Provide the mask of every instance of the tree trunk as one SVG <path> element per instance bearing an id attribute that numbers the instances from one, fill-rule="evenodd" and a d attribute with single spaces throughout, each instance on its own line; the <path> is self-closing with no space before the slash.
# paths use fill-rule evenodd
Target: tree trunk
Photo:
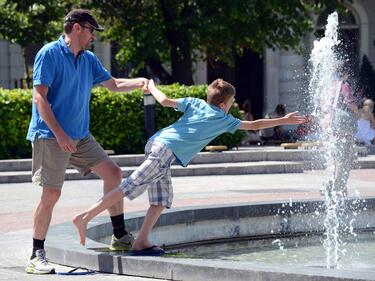
<path id="1" fill-rule="evenodd" d="M 162 65 L 160 61 L 156 60 L 157 59 L 149 58 L 151 59 L 147 59 L 145 63 L 150 67 L 153 74 L 160 79 L 160 81 L 164 84 L 170 84 L 174 82 L 175 82 L 172 77 L 165 69 Z"/>
<path id="2" fill-rule="evenodd" d="M 25 77 L 26 81 L 25 82 L 25 86 L 27 89 L 31 88 L 31 79 L 29 75 L 27 63 L 26 58 L 26 53 L 25 48 L 22 48 L 22 53 L 24 61 Z M 23 88 L 23 84 L 21 81 L 21 88 Z"/>
<path id="3" fill-rule="evenodd" d="M 193 78 L 192 67 L 191 51 L 190 42 L 187 40 L 179 40 L 178 37 L 185 37 L 184 34 L 177 34 L 177 31 L 175 34 L 171 34 L 172 39 L 171 44 L 176 43 L 172 45 L 171 52 L 172 75 L 172 79 L 177 82 L 182 83 L 180 84 L 190 85 L 194 84 Z"/>
<path id="4" fill-rule="evenodd" d="M 184 12 L 181 13 L 182 15 L 177 14 L 177 13 L 170 1 L 161 1 L 161 8 L 163 12 L 165 22 L 166 32 L 166 36 L 171 46 L 171 55 L 172 77 L 173 81 L 188 85 L 192 85 L 193 83 L 192 61 L 191 54 L 191 44 L 190 39 L 187 32 L 179 30 L 173 30 L 169 28 L 174 25 L 168 23 L 174 21 L 175 17 L 183 16 Z"/>

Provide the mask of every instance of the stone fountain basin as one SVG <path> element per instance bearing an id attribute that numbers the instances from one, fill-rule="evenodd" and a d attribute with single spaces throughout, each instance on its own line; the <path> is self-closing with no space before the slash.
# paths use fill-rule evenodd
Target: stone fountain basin
<path id="1" fill-rule="evenodd" d="M 370 270 L 359 270 L 329 269 L 322 267 L 290 266 L 277 266 L 251 262 L 180 258 L 166 256 L 162 257 L 138 257 L 108 252 L 108 245 L 112 230 L 111 224 L 108 217 L 97 217 L 88 227 L 86 248 L 79 245 L 78 234 L 72 223 L 65 223 L 51 227 L 46 245 L 49 259 L 53 262 L 70 266 L 87 268 L 102 272 L 148 277 L 172 280 L 216 280 L 268 280 L 317 280 L 321 281 L 336 280 L 375 280 L 375 267 Z M 261 238 L 274 238 L 289 236 L 300 236 L 304 234 L 318 234 L 323 232 L 323 201 L 305 201 L 293 202 L 275 202 L 228 205 L 219 205 L 172 209 L 163 213 L 152 233 L 151 240 L 155 243 L 163 246 L 169 251 L 194 245 L 240 240 L 257 240 Z M 375 230 L 375 199 L 370 198 L 365 199 L 351 199 L 347 200 L 348 221 L 356 218 L 352 225 L 356 231 Z M 135 212 L 126 215 L 126 227 L 136 234 L 143 221 L 144 212 Z"/>

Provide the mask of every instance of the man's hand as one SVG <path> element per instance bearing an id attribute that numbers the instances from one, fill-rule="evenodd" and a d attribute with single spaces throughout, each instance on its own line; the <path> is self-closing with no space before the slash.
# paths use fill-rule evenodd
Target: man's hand
<path id="1" fill-rule="evenodd" d="M 148 81 L 148 79 L 144 78 L 138 78 L 138 87 L 142 89 L 143 90 L 146 85 L 147 87 Z"/>
<path id="2" fill-rule="evenodd" d="M 59 146 L 63 151 L 73 153 L 77 151 L 76 144 L 73 139 L 72 139 L 66 134 L 64 133 L 58 136 L 57 135 L 55 136 Z"/>
<path id="3" fill-rule="evenodd" d="M 145 82 L 144 80 L 141 88 L 144 94 L 150 94 L 149 88 L 148 84 L 149 86 L 149 80 L 145 79 L 147 80 Z"/>
<path id="4" fill-rule="evenodd" d="M 285 120 L 285 124 L 291 124 L 289 125 L 298 124 L 302 124 L 306 122 L 306 117 L 304 116 L 298 116 L 298 111 L 297 111 L 286 114 L 284 117 L 281 118 Z"/>

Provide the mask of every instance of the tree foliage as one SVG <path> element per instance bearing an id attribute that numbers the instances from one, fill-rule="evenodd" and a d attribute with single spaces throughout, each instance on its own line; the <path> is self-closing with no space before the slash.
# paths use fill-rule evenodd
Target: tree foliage
<path id="1" fill-rule="evenodd" d="M 58 35 L 62 32 L 62 22 L 63 17 L 77 1 L 75 0 L 40 0 L 36 1 L 24 0 L 0 0 L 0 36 L 9 41 L 18 44 L 22 48 L 24 59 L 26 79 L 27 83 L 30 83 L 29 72 L 26 63 L 25 52 L 25 48 L 31 44 L 42 44 L 48 41 L 55 40 Z"/>
<path id="2" fill-rule="evenodd" d="M 57 38 L 55 37 L 62 32 L 63 17 L 70 9 L 76 1 L 72 0 L 41 0 L 37 1 L 23 0 L 0 0 L 0 33 L 3 38 L 13 43 L 17 43 L 23 48 L 33 43 L 44 43 Z"/>
<path id="3" fill-rule="evenodd" d="M 86 2 L 90 8 L 94 8 L 105 22 L 107 29 L 104 35 L 109 39 L 118 43 L 121 47 L 117 57 L 121 65 L 131 64 L 134 70 L 148 69 L 161 80 L 168 83 L 177 82 L 188 84 L 192 83 L 192 71 L 195 61 L 202 55 L 207 56 L 216 61 L 232 63 L 234 54 L 241 55 L 245 49 L 250 49 L 261 54 L 265 47 L 284 49 L 297 49 L 301 38 L 305 33 L 313 30 L 312 14 L 318 13 L 327 7 L 332 8 L 343 2 L 339 0 L 317 0 L 313 1 L 305 0 L 216 0 L 207 1 L 193 0 L 162 0 L 158 1 L 146 0 L 92 0 Z"/>
<path id="4" fill-rule="evenodd" d="M 362 62 L 359 75 L 359 87 L 363 89 L 364 93 L 364 97 L 365 96 L 372 99 L 373 100 L 375 100 L 375 71 L 371 63 L 365 54 L 362 59 Z"/>

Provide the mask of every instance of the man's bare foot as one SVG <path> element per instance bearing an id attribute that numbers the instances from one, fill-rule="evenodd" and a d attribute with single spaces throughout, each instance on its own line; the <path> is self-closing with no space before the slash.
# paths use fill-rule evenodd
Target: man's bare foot
<path id="1" fill-rule="evenodd" d="M 86 233 L 87 227 L 87 223 L 84 219 L 85 213 L 84 213 L 77 215 L 73 217 L 73 222 L 74 224 L 77 228 L 79 233 L 80 239 L 80 244 L 84 246 L 85 244 Z"/>

